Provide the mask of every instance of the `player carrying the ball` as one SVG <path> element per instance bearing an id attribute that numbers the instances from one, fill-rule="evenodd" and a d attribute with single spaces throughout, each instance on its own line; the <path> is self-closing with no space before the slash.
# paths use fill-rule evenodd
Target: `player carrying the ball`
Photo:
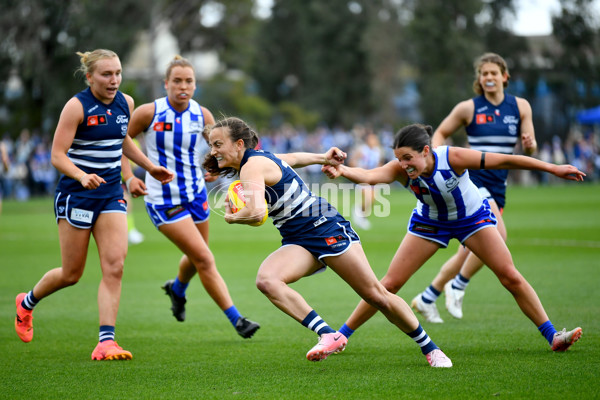
<path id="1" fill-rule="evenodd" d="M 330 327 L 303 298 L 299 293 L 292 289 L 289 285 L 328 266 L 350 285 L 366 302 L 382 312 L 390 321 L 416 342 L 432 367 L 452 367 L 452 362 L 435 344 L 424 331 L 411 309 L 404 300 L 388 291 L 377 279 L 365 255 L 358 236 L 347 221 L 325 199 L 315 196 L 292 168 L 316 164 L 339 165 L 347 155 L 335 147 L 323 154 L 304 153 L 274 154 L 254 149 L 258 143 L 258 135 L 243 121 L 236 118 L 226 118 L 212 126 L 209 133 L 209 144 L 211 151 L 203 165 L 208 172 L 217 175 L 233 175 L 238 173 L 243 186 L 246 206 L 234 214 L 226 201 L 225 220 L 229 223 L 258 224 L 267 212 L 282 235 L 282 246 L 265 259 L 259 269 L 256 280 L 257 286 L 276 307 L 319 335 L 319 341 L 306 355 L 307 359 L 313 361 L 323 360 L 333 353 L 344 350 L 347 341 L 346 337 Z"/>

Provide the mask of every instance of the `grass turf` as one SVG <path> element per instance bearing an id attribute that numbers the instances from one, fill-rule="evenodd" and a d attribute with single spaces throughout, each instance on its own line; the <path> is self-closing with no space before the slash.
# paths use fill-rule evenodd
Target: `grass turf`
<path id="1" fill-rule="evenodd" d="M 305 352 L 317 342 L 315 335 L 275 308 L 253 285 L 259 263 L 279 245 L 279 234 L 269 222 L 262 227 L 229 226 L 216 214 L 211 220 L 211 247 L 238 310 L 263 326 L 251 340 L 241 339 L 195 278 L 188 290 L 187 321 L 179 324 L 170 314 L 168 299 L 159 288 L 163 282 L 175 276 L 180 252 L 154 229 L 145 213 L 141 200 L 135 200 L 136 225 L 146 236 L 144 243 L 130 247 L 126 261 L 116 340 L 135 357 L 130 362 L 91 362 L 90 355 L 97 341 L 97 291 L 100 275 L 97 253 L 92 242 L 85 273 L 79 283 L 42 300 L 34 313 L 35 335 L 32 343 L 21 343 L 14 331 L 14 298 L 17 293 L 30 290 L 47 270 L 61 264 L 51 198 L 19 203 L 5 200 L 0 221 L 0 335 L 0 398 L 106 398 L 258 398 L 262 399 L 333 398 L 363 399 L 381 398 L 482 398 L 486 397 L 525 398 L 598 398 L 598 378 L 600 374 L 600 291 L 600 185 L 570 183 L 549 187 L 509 188 L 508 207 L 504 214 L 514 263 L 535 288 L 556 328 L 583 326 L 583 337 L 568 353 L 553 353 L 534 325 L 519 310 L 515 302 L 487 268 L 473 278 L 464 301 L 465 319 L 456 321 L 444 309 L 442 297 L 438 303 L 444 325 L 422 324 L 430 336 L 452 359 L 455 366 L 448 370 L 431 369 L 415 344 L 378 314 L 353 335 L 345 352 L 318 363 L 307 362 Z M 388 218 L 371 218 L 373 229 L 359 232 L 368 257 L 377 275 L 382 277 L 403 235 L 414 198 L 404 190 L 393 190 L 388 197 L 392 210 Z M 339 328 L 357 304 L 358 296 L 330 270 L 292 284 L 333 328 Z M 456 250 L 456 242 L 447 250 L 441 250 L 408 281 L 398 294 L 408 301 L 427 286 L 441 265 Z"/>

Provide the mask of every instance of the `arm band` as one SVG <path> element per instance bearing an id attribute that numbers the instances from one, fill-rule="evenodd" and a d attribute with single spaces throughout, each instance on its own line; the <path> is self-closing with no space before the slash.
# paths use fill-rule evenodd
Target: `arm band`
<path id="1" fill-rule="evenodd" d="M 480 164 L 480 169 L 485 169 L 485 157 L 486 153 L 484 152 L 482 152 Z"/>
<path id="2" fill-rule="evenodd" d="M 132 180 L 134 177 L 134 175 L 132 176 L 126 180 L 125 184 L 128 192 L 131 193 L 130 188 L 130 184 Z"/>

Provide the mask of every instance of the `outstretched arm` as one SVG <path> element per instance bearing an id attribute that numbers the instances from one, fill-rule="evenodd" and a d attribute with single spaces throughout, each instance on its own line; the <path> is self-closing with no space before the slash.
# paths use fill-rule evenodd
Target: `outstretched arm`
<path id="1" fill-rule="evenodd" d="M 461 174 L 466 169 L 512 169 L 535 170 L 547 172 L 551 173 L 556 176 L 567 180 L 582 181 L 586 174 L 571 165 L 566 164 L 562 165 L 551 164 L 528 156 L 516 155 L 511 155 L 496 153 L 484 153 L 474 150 L 455 147 L 452 147 L 448 154 L 450 163 L 457 173 Z"/>
<path id="2" fill-rule="evenodd" d="M 356 183 L 364 183 L 372 185 L 383 183 L 391 183 L 397 180 L 404 184 L 406 184 L 408 177 L 401 167 L 400 163 L 396 160 L 392 160 L 384 165 L 383 166 L 371 169 L 366 169 L 341 165 L 334 166 L 328 165 L 323 166 L 322 170 L 329 178 L 333 179 L 342 176 Z"/>
<path id="3" fill-rule="evenodd" d="M 315 164 L 334 165 L 339 165 L 347 158 L 347 154 L 336 147 L 332 147 L 325 153 L 309 153 L 303 152 L 280 154 L 275 154 L 278 158 L 284 161 L 293 168 L 297 168 Z"/>

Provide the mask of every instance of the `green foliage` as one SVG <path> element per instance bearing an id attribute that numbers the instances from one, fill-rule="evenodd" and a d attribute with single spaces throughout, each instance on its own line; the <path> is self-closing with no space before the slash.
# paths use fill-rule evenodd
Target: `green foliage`
<path id="1" fill-rule="evenodd" d="M 360 1 L 349 3 L 344 0 L 326 1 L 275 1 L 272 16 L 263 26 L 257 39 L 259 44 L 252 74 L 256 78 L 261 92 L 272 102 L 276 103 L 287 100 L 298 102 L 302 107 L 320 113 L 327 123 L 343 122 L 349 124 L 362 116 L 368 115 L 372 109 L 369 88 L 371 75 L 368 64 L 368 59 L 364 37 L 367 20 L 364 2 Z M 358 8 L 351 10 L 348 4 L 355 4 Z"/>
<path id="2" fill-rule="evenodd" d="M 303 127 L 306 129 L 311 130 L 315 129 L 321 119 L 319 112 L 308 111 L 303 109 L 295 103 L 283 101 L 278 106 L 278 111 L 283 121 L 297 127 Z"/>
<path id="3" fill-rule="evenodd" d="M 598 81 L 600 77 L 600 41 L 597 22 L 593 19 L 592 6 L 592 0 L 562 0 L 561 5 L 561 13 L 552 18 L 554 36 L 561 45 L 562 52 L 556 61 L 555 67 L 560 73 L 560 80 L 556 88 L 564 108 L 579 105 L 582 109 L 598 105 L 600 95 L 596 90 L 594 94 L 594 86 L 598 87 Z"/>
<path id="4" fill-rule="evenodd" d="M 15 113 L 15 118 L 0 122 L 0 130 L 17 135 L 21 128 L 37 129 L 52 132 L 64 103 L 77 92 L 85 88 L 85 84 L 81 76 L 72 76 L 80 64 L 76 51 L 88 51 L 98 48 L 107 48 L 116 52 L 123 61 L 132 48 L 131 44 L 139 30 L 148 25 L 148 8 L 142 2 L 135 0 L 125 0 L 112 3 L 109 7 L 103 2 L 84 0 L 71 1 L 31 0 L 9 1 L 10 5 L 4 7 L 0 17 L 0 29 L 3 33 L 3 41 L 0 47 L 0 76 L 8 76 L 11 70 L 15 71 L 22 80 L 23 90 L 21 94 L 5 104 L 10 114 Z M 123 23 L 125 17 L 128 23 Z"/>
<path id="5" fill-rule="evenodd" d="M 136 227 L 146 235 L 145 243 L 129 247 L 116 332 L 118 343 L 134 353 L 132 362 L 93 362 L 89 359 L 97 340 L 97 293 L 100 271 L 95 245 L 91 243 L 86 271 L 79 282 L 42 300 L 34 313 L 35 334 L 32 343 L 21 343 L 13 329 L 15 294 L 30 289 L 48 269 L 61 264 L 51 198 L 21 203 L 5 200 L 0 218 L 0 315 L 4 322 L 0 327 L 0 391 L 12 399 L 134 399 L 247 398 L 266 399 L 476 399 L 498 397 L 514 399 L 597 398 L 598 360 L 600 356 L 600 294 L 597 289 L 600 234 L 597 223 L 600 219 L 600 186 L 572 183 L 552 187 L 509 187 L 509 204 L 503 215 L 508 229 L 508 244 L 517 267 L 535 288 L 556 328 L 583 326 L 583 338 L 565 354 L 553 354 L 533 324 L 522 315 L 514 301 L 489 270 L 484 269 L 470 282 L 464 302 L 465 318 L 455 321 L 443 308 L 443 295 L 438 302 L 444 325 L 422 324 L 429 335 L 452 359 L 455 366 L 448 370 L 432 370 L 414 343 L 378 314 L 356 332 L 345 351 L 316 364 L 306 361 L 305 354 L 316 342 L 316 336 L 273 306 L 255 287 L 255 274 L 262 260 L 280 245 L 279 235 L 270 222 L 259 228 L 226 224 L 215 212 L 211 218 L 211 248 L 238 310 L 263 326 L 251 340 L 241 339 L 195 277 L 188 290 L 187 320 L 181 324 L 172 317 L 167 299 L 159 285 L 176 274 L 180 253 L 148 220 L 142 199 L 134 200 Z M 359 232 L 365 252 L 377 276 L 382 277 L 402 237 L 415 200 L 409 192 L 393 190 L 388 198 L 393 208 L 387 218 L 372 218 L 373 230 Z M 330 270 L 292 284 L 332 327 L 338 328 L 357 305 L 358 296 Z M 448 250 L 441 250 L 400 289 L 399 295 L 408 301 L 427 286 L 443 262 L 457 249 L 455 241 Z"/>

